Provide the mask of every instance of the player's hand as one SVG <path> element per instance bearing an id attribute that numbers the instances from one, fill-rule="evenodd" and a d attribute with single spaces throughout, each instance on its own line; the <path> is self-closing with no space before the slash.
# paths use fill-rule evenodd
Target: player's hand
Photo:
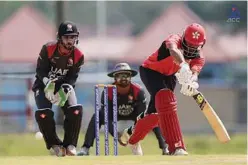
<path id="1" fill-rule="evenodd" d="M 199 84 L 196 82 L 192 82 L 190 83 L 182 84 L 180 92 L 184 95 L 187 96 L 192 96 L 196 94 L 197 92 L 198 87 L 199 89 Z"/>
<path id="2" fill-rule="evenodd" d="M 180 64 L 180 68 L 181 66 L 180 70 L 174 75 L 177 77 L 179 84 L 186 84 L 191 82 L 191 80 L 190 80 L 192 76 L 192 71 L 191 71 L 189 66 L 188 63 L 184 62 Z"/>
<path id="3" fill-rule="evenodd" d="M 55 100 L 54 104 L 59 106 L 62 107 L 63 107 L 66 102 L 67 101 L 69 96 L 71 92 L 73 87 L 71 85 L 67 84 L 62 84 L 58 92 L 56 93 L 55 97 L 54 101 Z"/>
<path id="4" fill-rule="evenodd" d="M 195 82 L 199 81 L 198 80 L 198 74 L 197 73 L 193 73 L 190 79 L 190 81 Z"/>
<path id="5" fill-rule="evenodd" d="M 56 80 L 45 79 L 44 81 L 43 79 L 43 81 L 45 85 L 44 91 L 45 93 L 45 97 L 50 101 L 52 102 L 50 103 L 53 103 L 55 99 L 54 91 L 55 89 L 55 82 Z"/>

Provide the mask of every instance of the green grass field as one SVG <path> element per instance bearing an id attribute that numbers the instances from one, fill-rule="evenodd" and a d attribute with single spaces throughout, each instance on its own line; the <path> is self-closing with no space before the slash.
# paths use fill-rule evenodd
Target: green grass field
<path id="1" fill-rule="evenodd" d="M 232 140 L 226 144 L 222 144 L 218 142 L 215 136 L 206 135 L 194 136 L 185 136 L 185 140 L 189 156 L 182 157 L 168 156 L 161 156 L 161 151 L 158 147 L 157 140 L 153 134 L 149 134 L 141 144 L 145 155 L 141 157 L 133 156 L 129 148 L 119 146 L 119 157 L 109 156 L 94 156 L 95 148 L 90 149 L 93 156 L 83 157 L 69 157 L 59 158 L 54 156 L 50 156 L 48 151 L 45 148 L 44 140 L 36 140 L 34 134 L 2 134 L 0 137 L 0 165 L 25 165 L 29 164 L 34 165 L 73 165 L 77 164 L 88 165 L 165 165 L 169 164 L 176 165 L 188 164 L 197 165 L 235 165 L 246 165 L 246 154 L 247 148 L 246 134 L 240 135 L 231 135 Z M 80 134 L 79 147 L 83 142 L 84 135 Z M 103 145 L 101 147 L 101 153 L 104 153 Z M 110 152 L 113 153 L 112 147 L 110 145 Z M 101 138 L 101 144 L 103 144 L 103 136 Z M 110 144 L 112 144 L 112 139 L 110 139 Z"/>
<path id="2" fill-rule="evenodd" d="M 79 157 L 65 157 L 61 158 L 48 156 L 38 156 L 32 157 L 28 156 L 20 157 L 0 157 L 1 165 L 77 165 L 134 165 L 246 165 L 246 155 L 201 155 L 179 156 L 175 157 L 169 156 L 159 156 L 153 155 L 138 157 L 140 156 L 129 156 L 119 156 L 118 157 L 108 156 L 109 157 L 104 156 L 96 157 L 97 156 Z"/>

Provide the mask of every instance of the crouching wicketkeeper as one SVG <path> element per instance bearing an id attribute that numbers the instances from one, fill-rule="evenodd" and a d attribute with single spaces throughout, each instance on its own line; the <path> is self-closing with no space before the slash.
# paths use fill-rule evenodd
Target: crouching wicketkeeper
<path id="1" fill-rule="evenodd" d="M 36 75 L 36 79 L 34 83 L 33 88 L 36 104 L 38 108 L 35 113 L 35 117 L 46 144 L 46 148 L 48 149 L 52 148 L 57 156 L 76 155 L 76 149 L 82 118 L 82 105 L 77 104 L 77 100 L 74 89 L 75 83 L 77 79 L 80 68 L 84 61 L 84 56 L 79 49 L 74 46 L 78 41 L 78 37 L 79 33 L 75 24 L 71 22 L 63 22 L 59 27 L 57 41 L 45 44 L 42 48 L 37 61 Z M 54 114 L 52 110 L 52 104 L 60 106 L 64 113 L 64 137 L 63 141 L 60 140 L 56 133 Z"/>

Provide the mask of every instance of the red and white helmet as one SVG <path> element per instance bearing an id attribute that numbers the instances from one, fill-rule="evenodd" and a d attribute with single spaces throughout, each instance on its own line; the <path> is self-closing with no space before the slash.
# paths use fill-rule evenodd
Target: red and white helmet
<path id="1" fill-rule="evenodd" d="M 194 23 L 186 27 L 185 32 L 184 30 L 182 45 L 184 52 L 184 56 L 187 58 L 194 58 L 198 56 L 199 56 L 199 52 L 200 48 L 202 48 L 206 41 L 206 34 L 205 30 L 200 24 Z"/>

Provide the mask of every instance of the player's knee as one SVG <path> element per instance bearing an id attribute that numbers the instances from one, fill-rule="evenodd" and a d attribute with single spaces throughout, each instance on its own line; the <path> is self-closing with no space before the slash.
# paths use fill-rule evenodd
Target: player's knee
<path id="1" fill-rule="evenodd" d="M 65 116 L 69 118 L 82 118 L 83 113 L 83 109 L 82 105 L 71 105 L 73 106 L 69 106 L 64 112 Z"/>
<path id="2" fill-rule="evenodd" d="M 50 120 L 48 119 L 53 119 L 54 116 L 54 112 L 49 108 L 45 108 L 47 109 L 39 109 L 35 111 L 35 117 L 37 121 L 40 121 L 44 119 Z"/>
<path id="3" fill-rule="evenodd" d="M 151 126 L 151 128 L 155 128 L 153 127 L 158 126 L 158 122 L 159 118 L 158 120 L 158 114 L 156 113 L 152 113 L 154 114 L 149 114 L 148 113 L 147 118 L 149 118 L 149 122 Z"/>
<path id="4" fill-rule="evenodd" d="M 176 98 L 174 93 L 171 90 L 167 89 L 160 89 L 162 90 L 158 91 L 155 97 L 155 105 L 158 112 L 162 110 L 165 111 L 172 111 L 176 110 L 177 104 Z"/>
<path id="5" fill-rule="evenodd" d="M 130 145 L 131 144 L 135 144 L 139 141 L 144 139 L 145 137 L 153 128 L 158 126 L 158 116 L 155 112 L 154 114 L 149 114 L 145 115 L 142 119 L 139 119 L 135 125 L 135 128 L 133 133 L 129 140 Z"/>
<path id="6" fill-rule="evenodd" d="M 149 131 L 158 125 L 158 114 L 156 113 L 152 113 L 154 114 L 149 114 L 145 115 L 142 119 L 138 119 L 136 124 L 135 127 L 138 128 L 136 127 L 140 127 L 143 129 L 139 129 L 145 131 L 143 132 Z"/>

